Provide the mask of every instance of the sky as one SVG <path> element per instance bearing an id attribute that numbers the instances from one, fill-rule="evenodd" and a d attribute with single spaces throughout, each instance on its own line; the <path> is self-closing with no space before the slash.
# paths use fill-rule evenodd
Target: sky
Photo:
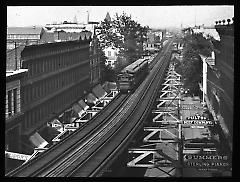
<path id="1" fill-rule="evenodd" d="M 89 21 L 103 21 L 108 11 L 112 18 L 116 13 L 121 14 L 124 12 L 131 16 L 133 20 L 137 21 L 139 23 L 143 26 L 147 25 L 152 28 L 159 28 L 176 27 L 180 28 L 182 23 L 182 27 L 194 26 L 196 21 L 196 25 L 203 25 L 210 26 L 215 24 L 215 21 L 226 19 L 234 17 L 234 6 L 225 5 L 221 5 L 207 6 L 202 5 L 198 6 L 7 6 L 7 26 L 39 26 L 37 25 L 43 26 L 47 24 L 55 22 L 59 23 L 65 21 L 73 21 L 75 15 L 79 23 L 86 21 L 87 11 L 89 12 Z"/>

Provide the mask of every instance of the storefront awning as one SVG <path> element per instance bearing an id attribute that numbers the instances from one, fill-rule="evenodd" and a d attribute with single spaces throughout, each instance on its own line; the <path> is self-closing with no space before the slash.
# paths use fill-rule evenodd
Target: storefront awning
<path id="1" fill-rule="evenodd" d="M 38 132 L 37 132 L 31 136 L 30 137 L 29 139 L 35 147 L 39 148 L 43 148 L 48 145 L 48 142 L 42 138 Z"/>
<path id="2" fill-rule="evenodd" d="M 81 100 L 77 102 L 79 103 L 78 104 L 85 110 L 86 110 L 90 107 L 82 100 Z"/>
<path id="3" fill-rule="evenodd" d="M 74 104 L 73 107 L 72 107 L 74 112 L 78 114 L 79 117 L 81 117 L 81 115 L 85 112 L 82 107 L 81 108 L 78 104 Z"/>
<path id="4" fill-rule="evenodd" d="M 108 93 L 110 93 L 109 82 L 105 82 L 102 86 L 104 90 Z"/>
<path id="5" fill-rule="evenodd" d="M 98 85 L 93 88 L 92 91 L 94 95 L 95 95 L 100 99 L 104 98 L 107 94 L 107 93 L 102 87 L 99 83 Z"/>
<path id="6" fill-rule="evenodd" d="M 87 98 L 87 102 L 90 103 L 96 104 L 98 100 L 91 92 L 90 94 L 88 94 Z"/>

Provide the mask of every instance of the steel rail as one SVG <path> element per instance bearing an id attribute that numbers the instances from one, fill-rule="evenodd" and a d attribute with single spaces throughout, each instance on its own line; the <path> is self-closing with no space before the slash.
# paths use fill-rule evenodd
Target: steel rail
<path id="1" fill-rule="evenodd" d="M 77 163 L 78 167 L 80 163 L 78 159 L 80 158 L 79 155 L 82 159 L 85 153 L 92 148 L 96 148 L 96 150 L 100 149 L 95 146 L 99 140 L 103 140 L 99 137 L 104 137 L 106 134 L 108 139 L 109 138 L 113 135 L 109 135 L 109 131 L 117 124 L 122 117 L 124 112 L 125 113 L 126 113 L 133 102 L 138 94 L 136 94 L 130 99 L 134 100 L 129 104 L 127 103 L 128 106 L 124 107 L 124 111 L 120 114 L 115 115 L 103 129 L 91 137 L 91 140 L 89 140 L 86 142 L 84 142 L 88 144 L 86 146 L 82 146 L 75 150 L 70 157 L 59 165 L 60 167 L 57 166 L 52 170 L 51 171 L 41 175 L 42 176 L 46 176 L 50 177 L 59 176 L 57 175 L 63 176 L 67 175 L 67 176 L 74 171 L 75 165 L 72 164 Z M 148 86 L 148 87 L 145 91 L 142 97 L 144 97 L 148 90 L 150 86 Z M 121 118 L 119 119 L 117 121 L 117 118 Z M 70 168 L 67 166 L 71 166 Z M 134 105 L 137 106 L 137 105 L 138 104 Z M 121 128 L 121 127 L 122 126 L 118 127 Z M 107 130 L 104 129 L 107 128 Z M 102 143 L 101 147 L 103 145 Z M 156 73 L 155 76 L 156 78 Z M 107 127 L 108 125 L 108 129 Z"/>
<path id="2" fill-rule="evenodd" d="M 107 134 L 110 130 L 110 129 L 114 127 L 117 122 L 109 122 L 105 124 L 109 118 L 113 117 L 111 121 L 113 121 L 118 117 L 122 118 L 123 114 L 120 114 L 122 110 L 127 111 L 131 105 L 130 104 L 126 104 L 126 106 L 122 107 L 122 108 L 119 113 L 114 116 L 114 115 L 121 106 L 124 105 L 124 102 L 120 102 L 123 104 L 119 104 L 117 108 L 119 108 L 114 110 L 114 112 L 111 112 L 109 116 L 99 125 L 92 130 L 86 135 L 82 137 L 81 137 L 80 141 L 73 144 L 73 140 L 71 140 L 71 144 L 66 145 L 69 146 L 72 146 L 56 157 L 53 160 L 46 164 L 39 170 L 33 169 L 36 171 L 32 173 L 31 172 L 30 176 L 35 176 L 41 174 L 40 176 L 46 176 L 44 175 L 51 176 L 55 176 L 61 174 L 67 167 L 65 166 L 68 166 L 74 162 L 79 155 L 83 154 L 84 148 L 86 152 L 87 150 L 85 149 L 89 149 L 100 140 L 94 141 L 95 138 L 99 138 L 102 136 Z M 51 166 L 58 161 L 59 161 L 60 158 L 62 162 L 58 162 L 52 170 L 44 173 L 43 171 L 48 169 Z M 75 135 L 68 135 L 64 140 L 60 141 L 61 142 L 57 144 L 59 148 L 59 146 L 70 138 L 74 136 Z M 47 156 L 47 154 L 55 150 L 56 147 L 54 148 L 55 147 L 51 148 L 47 151 L 46 152 L 44 156 Z M 58 167 L 57 168 L 58 173 L 50 172 L 54 170 L 59 165 L 62 167 L 58 168 Z M 85 141 L 82 146 L 83 147 L 75 147 L 77 146 L 84 141 Z M 77 132 L 71 133 L 76 135 L 78 134 L 80 130 L 75 131 Z M 70 155 L 66 161 L 64 158 L 65 155 L 69 156 Z M 96 132 L 101 126 L 101 132 Z M 132 104 L 134 100 L 135 100 L 136 94 L 135 97 L 132 97 Z M 28 161 L 32 163 L 38 159 L 34 159 L 36 160 Z M 27 163 L 28 165 L 25 165 L 26 169 L 29 165 L 31 163 Z M 123 101 L 127 100 L 128 96 L 124 98 Z M 98 115 L 96 114 L 95 116 L 95 120 Z M 84 126 L 84 124 L 82 129 L 81 127 L 81 131 L 83 130 Z M 91 138 L 87 140 L 87 137 Z M 41 160 L 43 158 L 43 154 L 42 156 Z M 71 154 L 68 153 L 71 151 Z M 88 123 L 90 124 L 90 120 Z M 91 119 L 94 120 L 94 118 Z M 93 134 L 95 132 L 97 133 Z M 17 174 L 12 174 L 15 175 Z"/>
<path id="3" fill-rule="evenodd" d="M 129 119 L 122 120 L 121 124 L 117 123 L 117 122 L 115 123 L 120 125 L 117 128 L 116 126 L 116 131 L 112 131 L 111 134 L 109 132 L 106 138 L 99 147 L 93 146 L 97 149 L 95 150 L 91 150 L 94 151 L 90 154 L 88 154 L 87 158 L 81 161 L 73 161 L 77 164 L 69 167 L 71 168 L 66 168 L 66 171 L 63 171 L 59 172 L 57 168 L 57 173 L 61 176 L 70 176 L 75 175 L 73 174 L 78 172 L 76 171 L 81 171 L 83 170 L 79 169 L 81 166 L 85 164 L 85 167 L 88 163 L 86 162 L 91 159 L 93 155 L 97 155 L 95 154 L 100 151 L 103 146 L 105 146 L 105 144 L 110 141 L 115 134 L 116 137 L 116 133 L 120 131 L 123 126 L 127 123 L 129 123 Z M 150 84 L 147 85 L 147 87 L 141 95 L 140 97 L 141 97 L 134 106 L 130 114 L 130 116 L 128 116 L 128 118 L 132 116 L 133 115 L 133 111 L 137 108 L 142 101 L 143 97 L 145 97 L 149 90 L 152 86 L 153 82 L 161 70 L 163 75 L 164 68 L 163 67 L 164 63 L 163 60 L 161 66 L 155 74 L 155 75 L 151 76 L 154 77 L 150 80 Z M 160 80 L 159 79 L 157 85 L 161 84 L 160 83 Z M 135 131 L 134 128 L 131 132 Z M 156 89 L 154 92 L 156 93 Z M 128 134 L 128 136 L 130 135 L 132 134 Z M 96 172 L 92 172 L 95 174 Z M 97 171 L 99 170 L 99 166 L 98 169 Z M 142 116 L 144 115 L 143 113 Z M 90 166 L 92 165 L 87 165 Z M 162 78 L 162 75 L 161 76 Z M 128 108 L 127 109 L 128 111 Z M 146 113 L 146 110 L 145 111 Z M 125 140 L 126 142 L 126 139 Z M 119 149 L 119 146 L 118 147 Z"/>
<path id="4" fill-rule="evenodd" d="M 114 98 L 114 102 L 112 102 L 100 111 L 90 120 L 80 128 L 63 139 L 38 156 L 31 160 L 27 163 L 21 166 L 7 174 L 6 176 L 31 176 L 34 172 L 44 168 L 49 165 L 49 162 L 45 162 L 48 161 L 46 160 L 53 161 L 48 159 L 56 159 L 56 156 L 62 155 L 64 151 L 68 151 L 73 144 L 89 136 L 93 133 L 100 127 L 105 123 L 101 122 L 104 120 L 106 121 L 108 117 L 109 118 L 114 114 L 113 110 L 117 110 L 117 108 L 121 107 L 121 103 L 125 103 L 123 102 L 128 99 L 128 95 L 118 95 Z"/>
<path id="5" fill-rule="evenodd" d="M 154 90 L 153 93 L 149 94 L 149 92 L 147 90 L 152 88 L 150 85 L 146 90 L 145 92 L 143 97 L 145 97 L 147 94 L 151 96 L 146 96 L 149 98 L 147 104 L 146 108 L 145 106 L 144 108 L 137 104 L 137 108 L 134 112 L 138 112 L 134 114 L 133 111 L 130 116 L 131 117 L 128 117 L 126 121 L 125 120 L 126 125 L 121 125 L 125 128 L 118 129 L 117 132 L 123 131 L 122 132 L 126 134 L 122 134 L 122 140 L 120 144 L 118 144 L 108 157 L 104 160 L 105 161 L 99 165 L 101 166 L 99 166 L 88 175 L 90 177 L 94 177 L 98 174 L 100 170 L 104 168 L 104 167 L 108 162 L 114 158 L 114 156 L 118 154 L 119 156 L 120 151 L 123 151 L 124 145 L 129 142 L 129 139 L 134 137 L 134 134 L 140 129 L 143 124 L 141 121 L 142 121 L 150 110 L 149 108 L 151 108 L 154 102 L 154 99 L 157 93 L 157 89 Z M 158 71 L 161 75 L 159 80 L 158 80 L 157 84 L 153 84 L 158 86 L 156 87 L 159 87 L 161 82 L 162 82 L 163 77 L 165 68 L 163 65 L 165 62 L 169 62 L 165 60 L 162 62 L 161 68 Z M 115 133 L 115 140 L 121 140 L 119 139 L 121 135 Z M 138 121 L 137 124 L 136 124 L 131 121 L 135 120 L 133 118 L 135 116 L 139 117 L 136 120 Z M 143 113 L 142 114 L 141 116 L 136 115 L 139 113 Z M 143 110 L 139 112 L 136 111 L 136 110 Z M 113 137 L 110 139 L 114 141 L 114 138 Z M 112 141 L 108 141 L 106 142 L 110 142 Z M 131 130 L 128 129 L 131 128 Z"/>
<path id="6" fill-rule="evenodd" d="M 108 119 L 106 123 L 95 133 L 88 138 L 87 140 L 80 144 L 81 143 L 77 144 L 80 145 L 72 151 L 66 158 L 61 160 L 62 161 L 52 167 L 51 166 L 51 170 L 41 174 L 40 176 L 52 177 L 61 176 L 65 176 L 66 172 L 70 170 L 74 167 L 73 163 L 76 163 L 77 160 L 85 160 L 84 156 L 88 155 L 88 150 L 93 150 L 93 146 L 95 149 L 97 144 L 103 140 L 103 137 L 109 134 L 109 131 L 116 126 L 116 125 L 123 116 L 128 110 L 132 104 L 136 97 L 134 94 L 133 97 L 130 97 L 129 101 L 124 103 L 123 104 L 120 110 L 116 110 L 115 115 L 112 116 L 112 118 Z"/>

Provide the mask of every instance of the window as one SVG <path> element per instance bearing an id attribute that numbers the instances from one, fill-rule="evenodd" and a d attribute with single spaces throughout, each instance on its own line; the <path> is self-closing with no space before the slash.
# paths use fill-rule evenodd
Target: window
<path id="1" fill-rule="evenodd" d="M 17 113 L 17 88 L 16 88 L 14 89 L 13 90 L 13 113 Z"/>
<path id="2" fill-rule="evenodd" d="M 6 100 L 6 116 L 9 117 L 14 115 L 14 113 L 20 112 L 20 95 L 17 94 L 20 94 L 18 88 L 13 88 L 15 89 L 9 90 L 7 91 Z"/>
<path id="3" fill-rule="evenodd" d="M 12 90 L 9 90 L 8 93 L 8 116 L 11 116 L 12 114 Z"/>

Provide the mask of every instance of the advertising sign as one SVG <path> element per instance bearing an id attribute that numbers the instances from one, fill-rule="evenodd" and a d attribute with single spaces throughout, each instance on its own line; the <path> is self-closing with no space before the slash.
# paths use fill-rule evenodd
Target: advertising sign
<path id="1" fill-rule="evenodd" d="M 202 154 L 185 154 L 184 157 L 184 167 L 189 168 L 196 168 L 199 170 L 215 171 L 219 169 L 227 168 L 231 168 L 230 160 L 231 162 L 231 160 L 229 156 L 227 155 L 221 155 L 208 153 L 204 154 L 204 153 Z"/>
<path id="2" fill-rule="evenodd" d="M 213 121 L 207 120 L 183 120 L 182 123 L 184 126 L 190 126 L 194 125 L 201 126 L 211 126 L 215 123 Z"/>

